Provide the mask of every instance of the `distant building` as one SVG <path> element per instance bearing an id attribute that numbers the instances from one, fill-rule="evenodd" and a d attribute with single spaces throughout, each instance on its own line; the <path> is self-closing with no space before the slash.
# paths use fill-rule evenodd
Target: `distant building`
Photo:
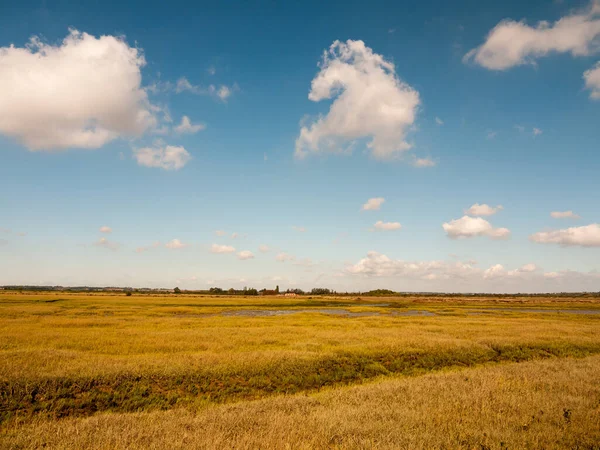
<path id="1" fill-rule="evenodd" d="M 289 292 L 284 294 L 285 297 L 294 297 L 298 295 L 298 294 L 293 292 Z"/>

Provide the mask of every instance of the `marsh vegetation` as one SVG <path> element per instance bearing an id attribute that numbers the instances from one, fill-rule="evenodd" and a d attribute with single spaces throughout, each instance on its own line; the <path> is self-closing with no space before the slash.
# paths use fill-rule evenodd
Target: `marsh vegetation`
<path id="1" fill-rule="evenodd" d="M 31 448 L 45 445 L 61 448 L 173 447 L 240 448 L 310 448 L 419 447 L 514 448 L 596 448 L 600 440 L 600 319 L 600 304 L 594 298 L 455 298 L 239 297 L 183 295 L 131 295 L 13 292 L 0 294 L 0 447 Z"/>

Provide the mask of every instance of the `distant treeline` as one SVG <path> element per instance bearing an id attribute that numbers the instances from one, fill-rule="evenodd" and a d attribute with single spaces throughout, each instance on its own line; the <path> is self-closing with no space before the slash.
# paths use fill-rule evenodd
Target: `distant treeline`
<path id="1" fill-rule="evenodd" d="M 579 292 L 573 293 L 569 292 L 549 293 L 515 293 L 509 294 L 487 293 L 451 293 L 429 292 L 401 292 L 385 289 L 379 289 L 362 292 L 340 292 L 326 288 L 314 288 L 310 290 L 294 289 L 280 290 L 278 285 L 273 291 L 265 288 L 260 290 L 246 287 L 242 289 L 223 289 L 216 286 L 206 290 L 188 290 L 177 287 L 172 289 L 164 288 L 103 287 L 77 286 L 68 287 L 58 286 L 6 285 L 8 286 L 0 286 L 0 290 L 11 291 L 22 291 L 39 292 L 48 291 L 71 292 L 121 292 L 130 294 L 137 293 L 160 293 L 211 295 L 237 295 L 246 296 L 269 295 L 314 295 L 357 296 L 413 297 L 418 296 L 451 298 L 456 297 L 487 297 L 504 298 L 527 297 L 545 297 L 549 296 L 558 297 L 600 297 L 600 292 Z"/>

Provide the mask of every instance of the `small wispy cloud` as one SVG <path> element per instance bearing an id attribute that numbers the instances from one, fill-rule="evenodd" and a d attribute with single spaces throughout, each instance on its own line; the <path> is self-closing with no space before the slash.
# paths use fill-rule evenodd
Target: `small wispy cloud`
<path id="1" fill-rule="evenodd" d="M 370 230 L 373 231 L 392 231 L 399 230 L 403 227 L 402 226 L 399 222 L 389 222 L 377 221 L 374 225 L 374 229 Z"/>
<path id="2" fill-rule="evenodd" d="M 232 246 L 215 244 L 212 244 L 210 252 L 217 254 L 226 254 L 233 253 L 237 250 Z"/>
<path id="3" fill-rule="evenodd" d="M 570 218 L 573 219 L 577 219 L 581 218 L 581 217 L 570 210 L 566 211 L 554 211 L 550 213 L 551 218 L 562 219 Z"/>
<path id="4" fill-rule="evenodd" d="M 166 170 L 172 170 L 176 171 L 184 167 L 192 158 L 183 146 L 175 146 L 165 145 L 167 146 L 143 147 L 145 148 L 134 149 L 133 153 L 138 165 L 153 168 L 160 168 Z"/>
<path id="5" fill-rule="evenodd" d="M 190 245 L 182 242 L 178 239 L 174 239 L 165 244 L 165 247 L 171 249 L 181 249 L 189 246 Z"/>
<path id="6" fill-rule="evenodd" d="M 435 161 L 429 158 L 415 158 L 412 164 L 414 167 L 419 168 L 424 168 L 433 167 L 437 164 L 436 163 Z"/>
<path id="7" fill-rule="evenodd" d="M 224 102 L 235 92 L 239 90 L 239 86 L 235 83 L 231 86 L 223 85 L 218 85 L 211 84 L 205 87 L 193 84 L 185 77 L 181 77 L 175 85 L 174 89 L 177 94 L 180 94 L 185 92 L 189 92 L 196 95 L 207 95 L 215 97 Z"/>
<path id="8" fill-rule="evenodd" d="M 371 198 L 364 204 L 362 206 L 361 210 L 365 211 L 378 210 L 380 209 L 382 205 L 385 202 L 385 198 L 381 197 L 376 197 L 378 198 Z"/>
<path id="9" fill-rule="evenodd" d="M 184 115 L 182 118 L 181 123 L 174 128 L 175 132 L 179 134 L 194 134 L 206 128 L 204 124 L 192 124 L 192 123 L 189 117 Z"/>
<path id="10" fill-rule="evenodd" d="M 280 252 L 276 257 L 276 261 L 281 262 L 291 261 L 295 260 L 295 257 L 285 252 Z"/>
<path id="11" fill-rule="evenodd" d="M 490 216 L 495 214 L 504 209 L 502 205 L 498 205 L 495 207 L 490 206 L 486 204 L 481 204 L 475 203 L 469 208 L 463 211 L 464 213 L 469 215 L 476 216 Z"/>
<path id="12" fill-rule="evenodd" d="M 247 260 L 252 259 L 255 257 L 253 253 L 251 251 L 245 250 L 244 251 L 240 251 L 237 255 L 238 259 L 243 260 Z"/>

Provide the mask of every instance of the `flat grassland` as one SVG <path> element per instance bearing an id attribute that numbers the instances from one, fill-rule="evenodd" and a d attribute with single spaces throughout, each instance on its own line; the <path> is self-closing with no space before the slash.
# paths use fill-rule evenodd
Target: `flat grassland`
<path id="1" fill-rule="evenodd" d="M 598 297 L 433 298 L 421 297 L 241 297 L 180 295 L 37 293 L 0 292 L 0 448 L 378 448 L 561 448 L 600 449 L 600 301 Z"/>

